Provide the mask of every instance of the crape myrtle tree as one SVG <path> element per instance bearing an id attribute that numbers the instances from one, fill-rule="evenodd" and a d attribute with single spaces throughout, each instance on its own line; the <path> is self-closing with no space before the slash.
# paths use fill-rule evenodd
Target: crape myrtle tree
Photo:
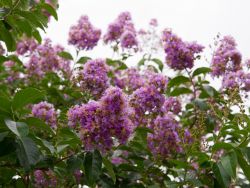
<path id="1" fill-rule="evenodd" d="M 91 187 L 157 187 L 248 187 L 250 178 L 250 150 L 249 146 L 250 122 L 246 103 L 250 86 L 249 61 L 244 61 L 232 36 L 218 36 L 212 50 L 212 57 L 209 61 L 209 67 L 202 67 L 205 47 L 198 43 L 185 41 L 174 33 L 171 29 L 165 29 L 159 33 L 156 19 L 150 20 L 149 29 L 136 30 L 129 12 L 123 12 L 112 22 L 108 26 L 107 31 L 103 32 L 90 22 L 89 16 L 83 16 L 69 30 L 68 43 L 75 47 L 75 53 L 70 53 L 62 45 L 54 45 L 50 39 L 39 40 L 37 27 L 46 27 L 50 15 L 56 16 L 54 3 L 45 1 L 29 1 L 29 5 L 18 1 L 1 1 L 1 25 L 0 36 L 2 41 L 0 67 L 0 187 L 77 187 L 82 184 Z M 115 57 L 102 57 L 95 59 L 86 56 L 86 52 L 94 49 L 100 42 L 114 50 Z M 133 66 L 127 66 L 133 56 L 142 56 Z M 46 18 L 46 22 L 39 18 L 35 21 L 30 15 L 38 11 L 40 17 Z M 7 19 L 14 16 L 22 21 L 12 25 Z M 219 90 L 213 87 L 215 80 L 220 80 Z M 163 52 L 165 60 L 156 56 Z"/>

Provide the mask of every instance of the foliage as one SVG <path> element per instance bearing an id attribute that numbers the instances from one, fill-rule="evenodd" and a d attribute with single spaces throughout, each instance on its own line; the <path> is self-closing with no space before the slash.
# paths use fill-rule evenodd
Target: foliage
<path id="1" fill-rule="evenodd" d="M 74 27 L 70 29 L 70 44 L 77 46 L 75 56 L 59 45 L 54 46 L 51 41 L 45 40 L 41 45 L 26 36 L 37 38 L 37 27 L 45 28 L 44 22 L 36 17 L 42 17 L 41 8 L 45 8 L 50 14 L 56 17 L 50 6 L 42 1 L 37 4 L 30 0 L 28 5 L 23 1 L 0 1 L 2 16 L 1 26 L 6 33 L 0 38 L 7 44 L 8 54 L 4 52 L 0 59 L 0 187 L 76 187 L 80 184 L 92 187 L 230 187 L 234 186 L 247 187 L 250 179 L 250 128 L 250 120 L 244 101 L 249 90 L 247 67 L 238 66 L 240 55 L 236 49 L 236 44 L 232 45 L 232 38 L 225 37 L 219 41 L 224 44 L 217 49 L 229 52 L 223 53 L 222 61 L 232 65 L 236 62 L 237 66 L 223 67 L 223 74 L 218 75 L 222 80 L 222 88 L 216 89 L 210 76 L 211 71 L 218 70 L 218 59 L 213 57 L 211 67 L 194 67 L 195 62 L 203 60 L 199 56 L 204 47 L 194 42 L 186 42 L 168 30 L 164 30 L 158 49 L 166 52 L 166 63 L 159 59 L 154 49 L 152 54 L 145 53 L 135 68 L 126 63 L 129 58 L 143 50 L 139 45 L 140 37 L 151 33 L 157 26 L 156 19 L 150 22 L 151 31 L 137 32 L 132 23 L 131 15 L 127 12 L 120 14 L 114 23 L 110 25 L 106 35 L 106 43 L 111 45 L 118 58 L 92 59 L 83 55 L 84 50 L 92 50 L 97 44 L 97 37 L 91 35 L 97 31 L 86 16 L 79 20 L 79 24 L 90 26 L 86 31 L 82 28 Z M 74 32 L 86 34 L 87 42 L 73 40 L 76 36 Z M 26 38 L 17 42 L 17 49 L 15 53 L 8 53 L 15 48 L 15 40 L 25 32 Z M 23 19 L 18 25 L 7 22 L 14 16 L 19 16 L 14 20 Z M 235 73 L 233 81 L 228 75 Z M 221 49 L 225 44 L 230 47 Z M 174 76 L 168 76 L 171 70 Z M 216 57 L 221 53 L 215 53 Z"/>

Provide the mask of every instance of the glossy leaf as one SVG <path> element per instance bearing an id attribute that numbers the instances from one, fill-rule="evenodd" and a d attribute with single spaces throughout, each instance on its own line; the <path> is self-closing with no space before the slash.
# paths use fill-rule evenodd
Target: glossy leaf
<path id="1" fill-rule="evenodd" d="M 84 166 L 86 177 L 88 184 L 88 185 L 93 186 L 99 178 L 100 174 L 101 174 L 102 162 L 102 157 L 98 150 L 93 151 L 95 152 L 87 152 L 85 158 L 84 162 Z"/>
<path id="2" fill-rule="evenodd" d="M 33 88 L 28 88 L 21 90 L 16 93 L 13 100 L 12 105 L 13 109 L 19 109 L 25 106 L 34 102 L 38 99 L 39 99 L 43 98 L 44 94 L 44 93 L 37 89 Z"/>

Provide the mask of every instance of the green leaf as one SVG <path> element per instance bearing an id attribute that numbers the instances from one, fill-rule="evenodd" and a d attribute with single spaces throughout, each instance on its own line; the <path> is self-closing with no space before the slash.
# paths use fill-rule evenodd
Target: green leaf
<path id="1" fill-rule="evenodd" d="M 249 181 L 250 181 L 250 166 L 245 159 L 241 151 L 236 149 L 236 151 L 235 149 L 237 155 L 238 161 L 239 164 L 241 168 L 244 173 L 244 174 Z"/>
<path id="2" fill-rule="evenodd" d="M 3 114 L 3 113 L 6 114 L 4 113 L 11 114 L 11 103 L 9 99 L 5 97 L 0 96 L 0 102 L 1 100 L 0 105 L 0 113 Z"/>
<path id="3" fill-rule="evenodd" d="M 102 163 L 102 158 L 100 152 L 96 150 L 93 152 L 88 152 L 85 157 L 84 164 L 85 171 L 86 177 L 88 184 L 88 185 L 93 186 L 97 180 L 98 180 L 101 173 Z"/>
<path id="4" fill-rule="evenodd" d="M 4 140 L 4 139 L 8 134 L 10 132 L 6 131 L 5 132 L 1 132 L 0 135 L 0 142 Z"/>
<path id="5" fill-rule="evenodd" d="M 17 145 L 18 143 L 17 150 L 17 154 L 20 164 L 24 167 L 26 171 L 30 170 L 30 167 L 36 164 L 40 159 L 40 153 L 36 145 L 33 140 L 27 137 L 23 137 L 25 138 L 17 139 Z"/>
<path id="6" fill-rule="evenodd" d="M 12 131 L 16 136 L 20 137 L 24 137 L 28 135 L 29 131 L 27 124 L 26 124 L 22 122 L 17 122 L 7 119 L 5 121 L 6 126 L 10 129 L 8 130 Z"/>
<path id="7" fill-rule="evenodd" d="M 211 69 L 207 67 L 199 67 L 201 68 L 197 68 L 193 73 L 192 77 L 194 77 L 201 74 L 206 74 L 212 71 L 211 70 Z"/>
<path id="8" fill-rule="evenodd" d="M 70 129 L 72 128 L 65 127 L 57 130 L 57 139 L 58 137 L 57 144 L 57 152 L 60 153 L 64 151 L 65 151 L 66 148 L 70 148 L 69 147 L 74 149 L 80 147 L 82 144 L 80 139 L 73 130 Z"/>
<path id="9" fill-rule="evenodd" d="M 16 144 L 14 139 L 12 137 L 10 138 L 6 137 L 2 140 L 0 144 L 1 144 L 0 151 L 0 157 L 8 155 L 11 153 L 15 152 L 16 148 Z"/>
<path id="10" fill-rule="evenodd" d="M 32 36 L 40 43 L 42 42 L 42 38 L 38 30 L 36 30 L 32 32 Z"/>
<path id="11" fill-rule="evenodd" d="M 0 40 L 4 41 L 7 47 L 8 51 L 14 51 L 15 49 L 16 44 L 14 39 L 12 35 L 9 31 L 5 26 L 3 22 L 4 21 L 0 21 Z"/>
<path id="12" fill-rule="evenodd" d="M 221 162 L 222 165 L 225 170 L 231 177 L 236 178 L 236 171 L 237 161 L 237 157 L 235 152 L 231 152 L 227 155 L 222 157 Z"/>
<path id="13" fill-rule="evenodd" d="M 177 87 L 179 88 L 175 88 L 170 94 L 170 96 L 177 96 L 185 94 L 191 94 L 192 92 L 193 91 L 189 89 L 184 87 Z"/>
<path id="14" fill-rule="evenodd" d="M 220 143 L 215 143 L 213 147 L 212 146 L 212 151 L 216 151 L 222 149 L 228 150 L 228 151 L 235 148 L 234 147 L 233 145 L 229 143 L 219 142 Z"/>
<path id="15" fill-rule="evenodd" d="M 218 93 L 212 86 L 206 85 L 204 86 L 203 87 L 204 91 L 211 97 L 213 97 L 217 95 L 218 95 Z"/>
<path id="16" fill-rule="evenodd" d="M 208 110 L 209 107 L 208 106 L 205 100 L 197 99 L 196 99 L 193 101 L 196 106 L 200 109 L 204 111 L 207 110 Z"/>
<path id="17" fill-rule="evenodd" d="M 120 66 L 115 70 L 124 70 L 128 68 L 126 64 L 122 62 L 120 62 Z"/>
<path id="18" fill-rule="evenodd" d="M 44 93 L 37 89 L 33 88 L 28 88 L 18 91 L 15 95 L 12 104 L 13 109 L 19 109 L 25 106 L 34 102 L 38 99 L 42 99 L 40 98 L 44 97 Z"/>
<path id="19" fill-rule="evenodd" d="M 43 131 L 41 132 L 46 131 L 54 135 L 55 134 L 49 125 L 48 125 L 41 120 L 37 118 L 33 117 L 28 117 L 30 118 L 26 118 L 24 121 L 32 128 L 34 128 L 34 130 Z"/>
<path id="20" fill-rule="evenodd" d="M 43 9 L 44 8 L 47 12 L 48 11 L 49 14 L 53 16 L 57 21 L 58 19 L 57 13 L 56 10 L 49 4 L 45 3 L 41 5 Z"/>
<path id="21" fill-rule="evenodd" d="M 112 179 L 115 184 L 116 181 L 116 176 L 114 172 L 112 163 L 106 158 L 104 157 L 102 160 L 104 165 L 107 170 L 109 175 Z"/>
<path id="22" fill-rule="evenodd" d="M 82 57 L 75 63 L 80 64 L 85 64 L 88 60 L 92 59 L 86 56 L 83 57 Z"/>
<path id="23" fill-rule="evenodd" d="M 30 24 L 25 20 L 19 20 L 15 22 L 18 29 L 22 31 L 24 33 L 29 37 L 33 36 L 32 35 L 32 28 Z"/>
<path id="24" fill-rule="evenodd" d="M 145 65 L 145 61 L 146 61 L 144 58 L 142 59 L 138 62 L 138 67 Z"/>
<path id="25" fill-rule="evenodd" d="M 75 170 L 79 170 L 80 169 L 82 165 L 82 161 L 81 158 L 80 158 L 76 156 L 71 156 L 67 161 L 67 168 L 72 174 Z"/>
<path id="26" fill-rule="evenodd" d="M 38 137 L 32 137 L 33 139 L 37 144 L 38 145 L 42 147 L 40 148 L 42 148 L 51 154 L 54 154 L 55 152 L 55 148 L 52 144 L 52 143 L 48 141 Z"/>
<path id="27" fill-rule="evenodd" d="M 228 188 L 231 182 L 231 178 L 228 174 L 223 167 L 221 163 L 217 163 L 219 164 L 214 164 L 213 167 L 213 171 L 218 182 L 219 182 L 220 186 L 224 188 Z"/>
<path id="28" fill-rule="evenodd" d="M 179 86 L 177 85 L 183 84 L 191 81 L 190 80 L 188 77 L 182 76 L 178 76 L 173 78 L 169 81 L 168 86 L 168 88 L 170 88 L 174 86 Z"/>
<path id="29" fill-rule="evenodd" d="M 29 21 L 31 25 L 32 25 L 36 28 L 41 28 L 44 32 L 45 30 L 43 24 L 41 22 L 35 14 L 35 13 L 27 11 L 23 11 L 19 10 L 15 12 L 20 16 L 24 18 L 28 21 Z"/>
<path id="30" fill-rule="evenodd" d="M 162 72 L 162 71 L 164 67 L 164 65 L 161 60 L 155 58 L 151 60 L 153 61 L 153 62 L 157 64 L 160 71 Z"/>
<path id="31" fill-rule="evenodd" d="M 63 58 L 69 60 L 73 60 L 73 59 L 72 55 L 68 52 L 64 51 L 60 52 L 59 51 L 58 55 Z"/>
<path id="32" fill-rule="evenodd" d="M 117 60 L 113 60 L 108 58 L 106 60 L 106 64 L 110 66 L 116 66 L 121 62 Z"/>

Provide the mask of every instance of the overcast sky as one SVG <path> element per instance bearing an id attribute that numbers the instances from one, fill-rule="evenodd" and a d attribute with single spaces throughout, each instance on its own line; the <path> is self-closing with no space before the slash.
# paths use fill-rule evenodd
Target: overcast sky
<path id="1" fill-rule="evenodd" d="M 196 40 L 200 43 L 206 46 L 212 43 L 215 36 L 219 32 L 223 35 L 230 35 L 234 36 L 243 55 L 243 59 L 250 58 L 250 0 L 59 0 L 60 5 L 58 13 L 59 21 L 52 20 L 47 31 L 46 36 L 50 38 L 55 42 L 60 44 L 67 45 L 68 32 L 71 25 L 76 23 L 80 16 L 85 14 L 89 16 L 91 21 L 96 27 L 101 28 L 103 32 L 105 32 L 108 24 L 115 19 L 120 12 L 125 11 L 130 11 L 136 27 L 138 29 L 147 26 L 148 22 L 151 18 L 158 18 L 160 28 L 172 28 L 174 32 L 187 41 Z M 95 56 L 105 56 L 105 49 L 100 47 L 95 50 Z"/>

